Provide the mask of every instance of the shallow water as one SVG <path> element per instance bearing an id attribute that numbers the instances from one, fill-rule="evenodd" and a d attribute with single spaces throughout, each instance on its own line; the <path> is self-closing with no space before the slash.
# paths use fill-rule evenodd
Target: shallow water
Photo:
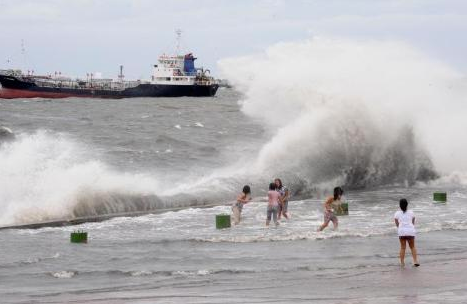
<path id="1" fill-rule="evenodd" d="M 68 243 L 68 231 L 48 232 L 20 236 L 12 231 L 3 234 L 2 246 L 9 250 L 1 265 L 1 302 L 165 302 L 169 303 L 204 302 L 237 302 L 363 302 L 398 303 L 445 302 L 458 303 L 465 302 L 466 279 L 462 269 L 467 262 L 465 231 L 439 231 L 420 234 L 417 239 L 421 267 L 412 269 L 410 257 L 404 270 L 399 268 L 397 259 L 398 241 L 394 236 L 354 237 L 343 237 L 325 240 L 294 240 L 242 243 L 159 240 L 129 238 L 124 234 L 117 238 L 110 238 L 98 229 L 90 230 L 90 242 L 86 245 Z"/>
<path id="2" fill-rule="evenodd" d="M 321 206 L 318 200 L 297 201 L 290 204 L 291 219 L 276 227 L 266 228 L 264 224 L 266 203 L 257 201 L 244 207 L 242 224 L 229 229 L 215 230 L 214 215 L 229 212 L 230 207 L 224 206 L 202 209 L 191 209 L 137 217 L 117 218 L 99 223 L 89 223 L 77 226 L 31 230 L 3 230 L 0 239 L 2 248 L 0 295 L 2 302 L 188 302 L 378 302 L 382 303 L 465 302 L 466 277 L 458 272 L 467 264 L 467 248 L 465 212 L 462 193 L 454 190 L 447 204 L 431 203 L 428 189 L 400 189 L 394 190 L 381 190 L 349 193 L 350 215 L 339 218 L 340 227 L 336 232 L 329 228 L 320 233 L 315 230 L 322 221 Z M 397 198 L 410 194 L 412 208 L 416 215 L 418 234 L 416 241 L 422 266 L 416 269 L 410 267 L 412 262 L 409 253 L 406 259 L 407 267 L 402 271 L 398 265 L 398 241 L 392 217 Z M 75 230 L 86 230 L 89 235 L 89 244 L 69 244 L 70 233 Z"/>

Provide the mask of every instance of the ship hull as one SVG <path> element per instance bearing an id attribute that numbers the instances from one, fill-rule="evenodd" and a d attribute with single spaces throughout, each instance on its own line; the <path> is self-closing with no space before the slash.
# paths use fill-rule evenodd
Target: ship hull
<path id="1" fill-rule="evenodd" d="M 0 75 L 0 83 L 2 87 L 0 90 L 0 98 L 8 99 L 21 98 L 58 98 L 77 97 L 100 98 L 106 98 L 113 99 L 139 97 L 177 97 L 188 96 L 199 97 L 214 96 L 218 88 L 218 84 L 204 85 L 176 85 L 154 84 L 141 84 L 137 86 L 118 91 L 114 90 L 94 88 L 72 88 L 50 87 L 42 87 L 38 86 L 33 82 L 28 82 L 17 79 L 16 77 Z"/>

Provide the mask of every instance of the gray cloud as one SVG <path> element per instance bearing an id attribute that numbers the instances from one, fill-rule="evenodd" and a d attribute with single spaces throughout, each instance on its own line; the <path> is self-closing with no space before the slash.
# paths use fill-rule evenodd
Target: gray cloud
<path id="1" fill-rule="evenodd" d="M 108 76 L 116 76 L 120 64 L 126 65 L 126 76 L 134 78 L 148 78 L 153 64 L 161 53 L 173 52 L 175 48 L 175 29 L 180 28 L 184 31 L 182 45 L 184 51 L 194 52 L 199 58 L 198 65 L 208 67 L 216 72 L 216 62 L 222 58 L 260 52 L 273 43 L 307 38 L 311 35 L 326 36 L 336 36 L 363 39 L 403 40 L 465 72 L 467 68 L 465 57 L 467 53 L 467 43 L 462 38 L 467 29 L 467 1 L 423 1 L 419 0 L 389 1 L 368 0 L 346 1 L 287 1 L 283 0 L 245 1 L 186 0 L 178 1 L 121 0 L 23 1 L 0 0 L 0 66 L 18 66 L 24 69 L 30 68 L 43 73 L 59 70 L 70 75 L 81 76 L 89 72 L 99 71 Z M 24 58 L 21 52 L 21 38 L 25 41 L 26 51 Z M 5 63 L 8 58 L 12 63 Z"/>

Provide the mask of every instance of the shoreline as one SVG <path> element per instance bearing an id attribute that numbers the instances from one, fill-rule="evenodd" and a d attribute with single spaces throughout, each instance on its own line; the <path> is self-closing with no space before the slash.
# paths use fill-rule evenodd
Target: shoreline
<path id="1" fill-rule="evenodd" d="M 357 237 L 333 238 L 332 240 L 234 243 L 223 242 L 219 243 L 174 241 L 158 242 L 144 241 L 124 244 L 97 238 L 90 245 L 82 246 L 57 244 L 53 250 L 59 253 L 59 257 L 26 266 L 3 268 L 3 283 L 10 285 L 0 291 L 3 303 L 156 303 L 184 303 L 188 300 L 192 303 L 462 303 L 467 301 L 467 230 L 443 230 L 418 234 L 416 241 L 421 267 L 413 268 L 410 254 L 406 253 L 406 268 L 400 268 L 398 259 L 399 243 L 395 234 L 363 238 Z M 112 261 L 112 265 L 104 268 L 102 262 L 109 251 L 123 259 Z M 40 245 L 51 240 L 47 238 L 32 236 Z M 74 272 L 68 277 L 53 277 L 58 272 Z M 185 256 L 197 261 L 180 262 Z M 134 252 L 143 257 L 131 260 Z M 21 272 L 29 276 L 26 285 Z M 72 256 L 73 262 L 62 256 Z M 110 277 L 113 281 L 111 286 L 107 282 Z"/>

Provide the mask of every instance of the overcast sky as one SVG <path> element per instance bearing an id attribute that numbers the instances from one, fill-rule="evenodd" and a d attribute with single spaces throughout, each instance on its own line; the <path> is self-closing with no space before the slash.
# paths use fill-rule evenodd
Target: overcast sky
<path id="1" fill-rule="evenodd" d="M 219 59 L 256 53 L 277 42 L 303 40 L 314 36 L 385 40 L 402 40 L 424 51 L 429 55 L 453 66 L 463 73 L 467 73 L 467 0 L 397 0 L 393 1 L 373 0 L 308 0 L 259 0 L 255 1 L 231 0 L 162 0 L 0 0 L 0 68 L 7 67 L 31 68 L 40 73 L 59 71 L 72 76 L 85 76 L 86 72 L 102 72 L 105 77 L 116 77 L 120 63 L 125 66 L 125 76 L 132 78 L 149 78 L 152 66 L 162 52 L 170 53 L 175 50 L 175 29 L 182 29 L 182 51 L 193 52 L 198 58 L 197 66 L 203 66 L 217 72 L 216 63 Z M 21 39 L 24 40 L 25 53 L 21 51 Z"/>

